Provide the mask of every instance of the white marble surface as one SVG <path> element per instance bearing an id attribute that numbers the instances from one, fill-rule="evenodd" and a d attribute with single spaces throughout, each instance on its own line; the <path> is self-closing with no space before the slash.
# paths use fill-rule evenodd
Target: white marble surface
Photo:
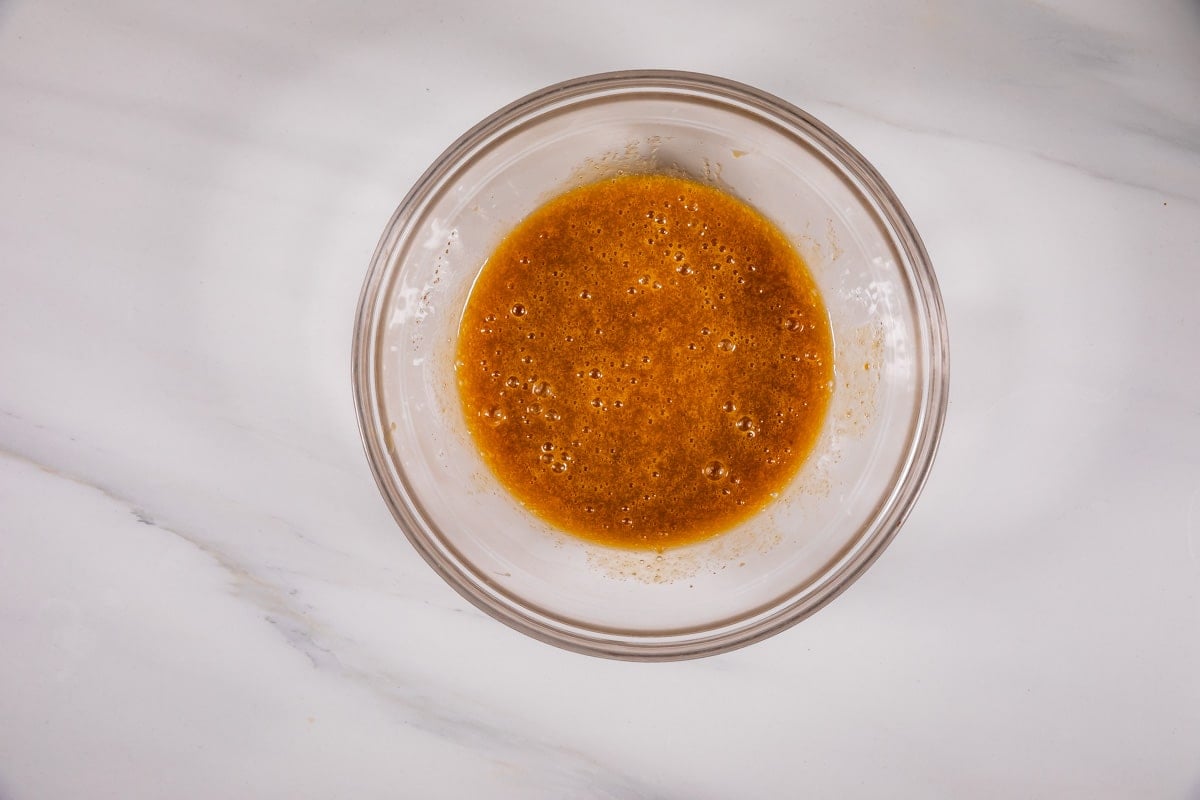
<path id="1" fill-rule="evenodd" d="M 0 4 L 0 798 L 735 797 L 1200 797 L 1200 7 L 1195 2 L 891 3 L 623 3 L 317 2 L 47 2 Z M 584 73 L 639 66 L 699 69 L 756 84 L 812 111 L 858 146 L 891 182 L 923 233 L 941 279 L 951 325 L 952 401 L 940 456 L 925 494 L 898 540 L 860 582 L 816 617 L 767 642 L 718 658 L 662 666 L 610 662 L 564 653 L 520 636 L 466 605 L 415 555 L 379 500 L 359 445 L 349 391 L 349 334 L 359 286 L 381 228 L 410 184 L 451 139 L 497 107 L 544 84 Z"/>

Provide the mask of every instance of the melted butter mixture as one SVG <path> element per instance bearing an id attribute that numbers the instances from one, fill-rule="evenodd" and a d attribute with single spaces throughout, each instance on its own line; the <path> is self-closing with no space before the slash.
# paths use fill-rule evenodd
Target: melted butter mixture
<path id="1" fill-rule="evenodd" d="M 832 337 L 822 299 L 803 261 L 778 229 L 747 204 L 710 186 L 658 174 L 611 179 L 569 191 L 536 210 L 504 239 L 484 267 L 472 291 L 461 323 L 456 362 L 460 397 L 473 439 L 495 476 L 526 507 L 559 529 L 583 538 L 621 547 L 660 549 L 698 541 L 724 531 L 757 512 L 782 490 L 804 461 L 821 431 L 833 381 Z"/>

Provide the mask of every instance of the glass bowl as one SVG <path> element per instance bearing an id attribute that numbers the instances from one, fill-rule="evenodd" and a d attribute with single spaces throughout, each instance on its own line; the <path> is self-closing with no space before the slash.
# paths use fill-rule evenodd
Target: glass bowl
<path id="1" fill-rule="evenodd" d="M 542 89 L 494 113 L 453 143 L 422 176 L 391 218 L 369 268 L 358 309 L 353 346 L 353 382 L 360 428 L 371 467 L 388 506 L 415 548 L 446 581 L 475 605 L 519 631 L 567 649 L 614 658 L 660 660 L 696 657 L 734 649 L 781 631 L 827 604 L 874 561 L 901 526 L 925 482 L 942 428 L 948 391 L 947 330 L 936 280 L 918 234 L 893 192 L 864 158 L 822 123 L 774 96 L 722 78 L 682 72 L 630 71 L 584 77 Z M 747 201 L 782 228 L 805 259 L 824 297 L 835 339 L 835 385 L 822 434 L 811 455 L 779 498 L 746 522 L 711 540 L 658 552 L 608 548 L 556 531 L 520 506 L 490 473 L 469 436 L 458 397 L 454 366 L 457 330 L 468 294 L 487 257 L 510 229 L 538 206 L 571 187 L 635 171 L 668 173 L 712 184 Z"/>

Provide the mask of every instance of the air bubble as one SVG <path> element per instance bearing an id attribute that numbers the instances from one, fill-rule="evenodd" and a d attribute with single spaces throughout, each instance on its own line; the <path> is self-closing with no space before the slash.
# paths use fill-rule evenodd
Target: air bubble
<path id="1" fill-rule="evenodd" d="M 602 373 L 600 369 L 594 368 L 588 372 L 588 376 L 594 379 L 598 379 L 602 377 Z"/>
<path id="2" fill-rule="evenodd" d="M 592 398 L 591 405 L 596 408 L 603 408 L 605 404 L 603 400 L 599 398 Z"/>
<path id="3" fill-rule="evenodd" d="M 737 405 L 731 400 L 727 400 L 722 406 L 722 410 L 727 413 L 731 413 L 737 410 Z"/>
<path id="4" fill-rule="evenodd" d="M 693 271 L 691 267 L 688 264 L 684 263 L 676 268 L 676 271 L 681 275 L 690 275 Z"/>
<path id="5" fill-rule="evenodd" d="M 547 421 L 551 422 L 555 422 L 561 420 L 561 416 L 557 411 L 551 410 L 545 413 L 544 417 Z"/>
<path id="6" fill-rule="evenodd" d="M 789 331 L 802 331 L 804 326 L 802 322 L 794 318 L 787 318 L 784 322 L 785 329 Z"/>
<path id="7" fill-rule="evenodd" d="M 498 424 L 502 422 L 506 419 L 506 415 L 502 408 L 498 406 L 492 406 L 482 412 L 484 417 L 494 424 Z"/>
<path id="8" fill-rule="evenodd" d="M 753 420 L 748 416 L 742 416 L 735 423 L 738 430 L 745 432 L 753 431 Z"/>
<path id="9" fill-rule="evenodd" d="M 719 350 L 726 352 L 731 352 L 736 349 L 736 345 L 729 339 L 721 339 L 717 346 Z"/>
<path id="10" fill-rule="evenodd" d="M 509 388 L 518 388 L 522 385 L 520 379 L 515 376 L 511 376 L 505 381 L 505 385 Z"/>
<path id="11" fill-rule="evenodd" d="M 582 290 L 579 296 L 581 298 L 579 299 L 588 300 L 592 298 L 592 294 L 586 290 Z"/>
<path id="12" fill-rule="evenodd" d="M 727 470 L 724 464 L 717 460 L 713 460 L 704 466 L 702 471 L 705 477 L 712 481 L 717 481 L 726 475 Z"/>
<path id="13" fill-rule="evenodd" d="M 566 472 L 568 468 L 567 464 L 561 461 L 553 463 L 551 468 L 554 473 L 560 474 Z"/>
<path id="14" fill-rule="evenodd" d="M 552 393 L 552 388 L 550 384 L 543 380 L 541 380 L 534 383 L 532 390 L 533 394 L 542 397 L 549 397 Z"/>
<path id="15" fill-rule="evenodd" d="M 522 317 L 526 315 L 527 311 L 526 307 L 522 304 L 518 303 L 511 306 L 510 312 L 513 316 Z"/>
<path id="16" fill-rule="evenodd" d="M 541 445 L 542 452 L 547 453 L 551 452 L 555 449 L 555 445 L 551 442 L 546 442 Z"/>

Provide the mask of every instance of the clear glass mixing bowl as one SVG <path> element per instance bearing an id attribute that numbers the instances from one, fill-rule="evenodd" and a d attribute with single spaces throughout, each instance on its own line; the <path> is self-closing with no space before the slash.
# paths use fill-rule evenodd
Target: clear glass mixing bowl
<path id="1" fill-rule="evenodd" d="M 419 180 L 388 223 L 367 275 L 357 316 L 353 348 L 354 393 L 366 452 L 384 498 L 411 543 L 442 577 L 478 607 L 518 630 L 561 647 L 607 657 L 661 661 L 723 652 L 772 635 L 811 614 L 847 587 L 873 562 L 902 525 L 928 474 L 942 426 L 948 393 L 947 328 L 936 280 L 917 231 L 891 190 L 866 160 L 831 130 L 802 111 L 754 88 L 711 76 L 663 70 L 595 75 L 548 87 L 499 110 L 454 142 Z M 740 526 L 712 540 L 659 553 L 611 549 L 561 533 L 523 509 L 493 477 L 472 443 L 460 408 L 454 372 L 456 333 L 469 290 L 490 253 L 509 230 L 536 207 L 573 186 L 628 172 L 665 172 L 711 183 L 751 203 L 787 233 L 806 260 L 825 298 L 835 339 L 836 384 L 821 439 L 780 499 Z"/>

